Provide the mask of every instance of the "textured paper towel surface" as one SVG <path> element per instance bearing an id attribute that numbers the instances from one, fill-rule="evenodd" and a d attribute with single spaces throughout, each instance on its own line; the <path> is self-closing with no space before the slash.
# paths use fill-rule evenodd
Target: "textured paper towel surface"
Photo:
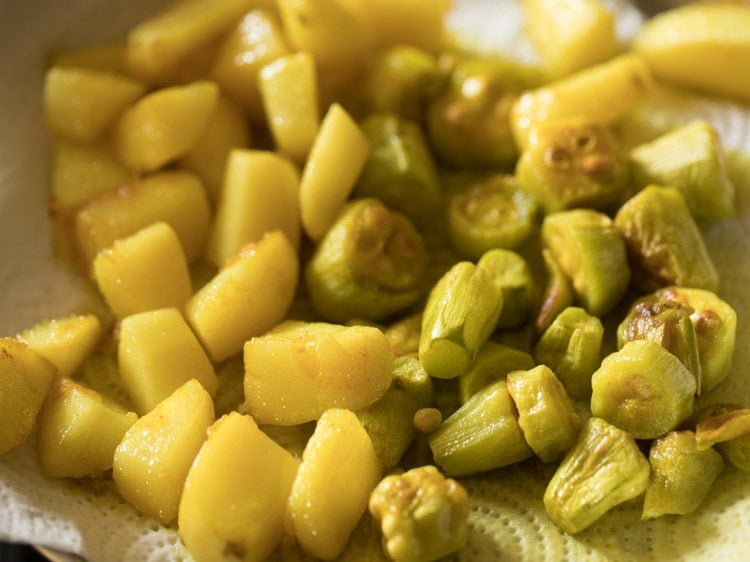
<path id="1" fill-rule="evenodd" d="M 44 129 L 40 109 L 43 60 L 52 48 L 80 46 L 114 40 L 156 6 L 154 1 L 42 0 L 23 2 L 0 0 L 0 213 L 0 336 L 12 335 L 42 319 L 61 315 L 87 306 L 82 282 L 53 259 L 47 213 L 49 138 Z M 529 463 L 465 481 L 472 498 L 470 546 L 456 558 L 482 561 L 637 560 L 747 560 L 750 549 L 750 477 L 730 468 L 720 478 L 699 514 L 687 517 L 668 517 L 642 524 L 638 501 L 618 508 L 575 538 L 560 532 L 546 517 L 541 498 L 552 469 L 537 463 Z M 0 460 L 0 539 L 39 543 L 81 555 L 94 562 L 178 560 L 187 556 L 174 529 L 167 529 L 139 515 L 102 484 L 53 481 L 39 475 L 31 441 Z M 739 178 L 739 219 L 706 225 L 703 232 L 722 277 L 720 293 L 738 312 L 738 335 L 734 373 L 708 400 L 750 401 L 746 370 L 750 360 L 750 172 Z M 506 50 L 528 61 L 534 56 L 521 31 L 522 22 L 515 3 L 509 0 L 460 0 L 449 24 L 464 35 L 465 44 L 484 50 Z M 658 132 L 696 115 L 713 120 L 728 148 L 750 149 L 750 111 L 746 108 L 663 91 L 642 112 Z M 640 16 L 621 1 L 608 2 L 623 15 L 618 32 L 627 39 L 640 24 Z M 625 133 L 643 136 L 644 128 L 635 127 Z"/>

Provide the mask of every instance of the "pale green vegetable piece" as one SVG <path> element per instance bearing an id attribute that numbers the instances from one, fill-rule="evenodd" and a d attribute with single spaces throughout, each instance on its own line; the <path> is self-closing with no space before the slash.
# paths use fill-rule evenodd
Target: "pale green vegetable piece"
<path id="1" fill-rule="evenodd" d="M 482 345 L 470 369 L 458 378 L 461 402 L 465 403 L 478 391 L 497 380 L 505 378 L 508 373 L 515 371 L 532 369 L 535 365 L 533 357 L 525 352 L 506 345 L 488 341 Z"/>
<path id="2" fill-rule="evenodd" d="M 434 456 L 435 461 L 449 476 L 463 476 L 484 472 L 519 462 L 533 455 L 533 451 L 528 446 L 518 423 L 516 411 L 505 381 L 497 381 L 476 393 L 458 410 L 443 422 L 440 428 L 429 437 L 429 444 Z"/>
<path id="3" fill-rule="evenodd" d="M 383 535 L 383 547 L 390 558 L 397 562 L 427 562 L 438 559 L 460 550 L 466 545 L 468 537 L 468 524 L 469 502 L 465 489 L 455 480 L 444 478 L 434 466 L 423 466 L 399 475 L 388 476 L 380 482 L 370 496 L 369 509 L 374 518 L 379 521 Z"/>
<path id="4" fill-rule="evenodd" d="M 489 273 L 494 282 L 501 290 L 503 294 L 503 308 L 496 329 L 500 330 L 517 327 L 523 325 L 529 315 L 534 299 L 534 280 L 530 269 L 525 259 L 513 251 L 500 248 L 496 248 L 488 251 L 482 255 L 477 264 L 479 268 Z"/>
<path id="5" fill-rule="evenodd" d="M 551 519 L 567 533 L 578 533 L 589 527 L 612 508 L 643 493 L 648 485 L 650 470 L 650 465 L 631 435 L 600 418 L 592 417 L 586 422 L 574 446 L 568 453 L 549 483 L 544 495 L 544 505 Z"/>
<path id="6" fill-rule="evenodd" d="M 708 494 L 712 485 L 723 469 L 724 465 L 720 454 L 711 448 L 701 450 L 697 447 L 696 436 L 692 431 L 671 432 L 654 442 L 650 448 L 649 459 L 652 468 L 650 482 L 645 494 L 642 519 L 647 520 L 670 514 L 686 515 L 696 511 Z"/>
<path id="7" fill-rule="evenodd" d="M 606 357 L 601 366 L 592 376 L 591 410 L 593 415 L 603 418 L 633 435 L 636 439 L 652 439 L 662 436 L 687 419 L 692 414 L 697 384 L 695 376 L 674 356 L 657 343 L 647 340 L 627 342 L 621 350 Z"/>
<path id="8" fill-rule="evenodd" d="M 442 277 L 431 291 L 423 314 L 422 329 L 419 348 L 420 361 L 431 376 L 439 378 L 454 378 L 466 372 L 469 368 L 482 344 L 487 340 L 497 324 L 503 305 L 502 291 L 496 286 L 488 273 L 469 262 L 458 262 Z"/>

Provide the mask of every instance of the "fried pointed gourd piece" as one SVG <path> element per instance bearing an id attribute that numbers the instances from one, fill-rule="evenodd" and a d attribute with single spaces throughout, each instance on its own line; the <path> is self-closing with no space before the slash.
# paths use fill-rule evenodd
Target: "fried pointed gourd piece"
<path id="1" fill-rule="evenodd" d="M 416 436 L 417 430 L 413 421 L 418 411 L 432 405 L 434 392 L 431 379 L 415 356 L 406 356 L 395 359 L 392 384 L 382 398 L 367 408 L 357 413 L 360 422 L 370 437 L 384 472 L 388 472 L 395 467 Z"/>
<path id="2" fill-rule="evenodd" d="M 677 285 L 714 291 L 718 288 L 719 277 L 699 230 L 680 191 L 674 188 L 650 185 L 628 200 L 618 211 L 615 217 L 615 225 L 625 241 L 629 261 L 633 274 L 633 284 L 641 290 L 648 292 L 669 285 Z"/>
<path id="3" fill-rule="evenodd" d="M 551 76 L 563 76 L 577 70 L 606 60 L 617 53 L 619 49 L 618 40 L 616 35 L 613 16 L 599 0 L 523 0 L 522 5 L 526 19 L 526 30 L 535 48 Z"/>
<path id="4" fill-rule="evenodd" d="M 616 506 L 640 495 L 646 490 L 649 481 L 650 465 L 631 435 L 600 418 L 592 417 L 584 425 L 573 448 L 569 451 L 550 481 L 544 495 L 544 504 L 547 512 L 553 521 L 568 533 L 578 533 L 589 527 L 607 512 Z"/>
<path id="5" fill-rule="evenodd" d="M 532 356 L 518 349 L 490 341 L 483 344 L 469 370 L 458 378 L 461 403 L 465 403 L 480 390 L 488 385 L 504 378 L 512 371 L 526 371 L 534 368 L 535 364 Z"/>
<path id="6" fill-rule="evenodd" d="M 25 344 L 13 338 L 0 338 L 0 410 L 3 414 L 0 418 L 0 456 L 4 455 L 24 442 L 31 433 L 38 413 L 49 391 L 58 375 L 55 366 Z"/>
<path id="7" fill-rule="evenodd" d="M 355 187 L 354 194 L 359 197 L 376 197 L 387 206 L 406 215 L 417 224 L 424 224 L 431 218 L 441 201 L 442 194 L 437 172 L 433 158 L 421 129 L 416 122 L 402 118 L 392 113 L 377 113 L 371 115 L 361 122 L 362 130 L 369 140 L 371 151 L 369 158 Z"/>
<path id="8" fill-rule="evenodd" d="M 320 243 L 305 269 L 305 278 L 313 305 L 320 316 L 326 320 L 343 322 L 353 318 L 381 320 L 414 304 L 423 292 L 423 279 L 427 258 L 421 235 L 406 217 L 387 208 L 378 199 L 368 198 L 349 203 Z"/>
<path id="9" fill-rule="evenodd" d="M 579 307 L 568 307 L 559 314 L 542 335 L 534 349 L 535 360 L 551 368 L 569 395 L 576 399 L 587 400 L 591 395 L 591 377 L 601 363 L 601 348 L 604 335 L 604 327 L 598 318 L 587 313 Z"/>
<path id="10" fill-rule="evenodd" d="M 180 535 L 197 562 L 262 562 L 273 552 L 283 536 L 283 519 L 289 494 L 300 463 L 290 454 L 264 434 L 250 417 L 233 412 L 217 420 L 208 430 L 208 435 L 187 475 L 179 508 L 178 523 Z"/>
<path id="11" fill-rule="evenodd" d="M 465 489 L 455 480 L 447 479 L 433 466 L 422 466 L 398 475 L 387 476 L 376 487 L 369 498 L 369 511 L 380 525 L 383 536 L 383 547 L 389 558 L 397 562 L 427 562 L 447 556 L 462 549 L 466 544 L 468 537 L 469 500 Z"/>
<path id="12" fill-rule="evenodd" d="M 293 484 L 287 506 L 287 528 L 306 552 L 318 558 L 332 560 L 343 551 L 352 531 L 367 508 L 370 495 L 382 476 L 378 458 L 369 436 L 354 413 L 345 409 L 329 409 L 321 416 L 313 434 L 304 450 L 302 461 Z"/>
<path id="13" fill-rule="evenodd" d="M 619 325 L 617 331 L 618 348 L 622 348 L 626 342 L 637 340 L 648 340 L 656 342 L 678 358 L 695 376 L 698 383 L 698 390 L 697 394 L 701 394 L 701 366 L 699 354 L 698 340 L 691 317 L 694 310 L 686 304 L 675 300 L 663 300 L 654 295 L 649 295 L 638 300 L 632 305 L 628 314 Z"/>
<path id="14" fill-rule="evenodd" d="M 437 94 L 444 81 L 444 76 L 434 55 L 411 45 L 396 45 L 383 51 L 377 56 L 364 81 L 363 92 L 364 103 L 370 113 L 395 113 L 401 117 L 419 122 L 424 121 L 426 105 L 433 96 Z"/>
<path id="15" fill-rule="evenodd" d="M 500 330 L 518 327 L 524 324 L 528 316 L 534 297 L 534 280 L 530 269 L 525 259 L 513 251 L 500 248 L 496 248 L 485 252 L 477 262 L 477 266 L 489 273 L 494 282 L 501 290 L 503 294 L 503 308 L 496 329 Z"/>
<path id="16" fill-rule="evenodd" d="M 419 342 L 421 333 L 422 313 L 417 313 L 398 320 L 386 327 L 383 331 L 392 347 L 396 357 L 399 357 L 418 353 Z"/>
<path id="17" fill-rule="evenodd" d="M 538 333 L 543 333 L 561 312 L 574 304 L 575 294 L 570 281 L 566 276 L 564 271 L 553 257 L 549 249 L 542 249 L 542 256 L 547 273 L 547 283 L 543 292 L 535 321 L 535 328 Z"/>
<path id="18" fill-rule="evenodd" d="M 509 166 L 515 159 L 518 153 L 512 137 L 509 117 L 511 109 L 520 91 L 520 85 L 516 83 L 509 64 L 499 59 L 470 59 L 459 62 L 453 70 L 446 91 L 431 102 L 427 114 L 427 128 L 431 142 L 440 159 L 454 166 Z"/>
<path id="19" fill-rule="evenodd" d="M 701 386 L 703 391 L 709 391 L 723 381 L 731 372 L 736 336 L 737 314 L 729 304 L 710 291 L 692 288 L 670 286 L 656 291 L 655 296 L 661 301 L 689 307 L 692 311 L 690 316 L 696 335 L 701 366 Z"/>
<path id="20" fill-rule="evenodd" d="M 545 217 L 542 227 L 542 240 L 544 246 L 572 283 L 576 298 L 589 313 L 596 316 L 603 316 L 612 310 L 620 300 L 627 289 L 630 279 L 630 269 L 628 265 L 625 245 L 623 239 L 610 218 L 599 212 L 587 209 L 576 209 L 552 214 Z"/>
<path id="21" fill-rule="evenodd" d="M 709 494 L 711 486 L 725 467 L 721 455 L 712 448 L 701 449 L 697 446 L 695 433 L 691 431 L 674 431 L 653 442 L 649 454 L 649 460 L 652 468 L 650 480 L 645 495 L 642 516 L 643 521 L 669 514 L 687 515 L 694 512 Z"/>
<path id="22" fill-rule="evenodd" d="M 526 441 L 518 421 L 517 412 L 505 381 L 500 380 L 487 386 L 475 394 L 460 408 L 443 422 L 438 430 L 429 436 L 429 444 L 436 463 L 448 476 L 464 476 L 484 472 L 519 462 L 532 456 L 533 452 Z"/>
<path id="23" fill-rule="evenodd" d="M 636 186 L 641 188 L 650 184 L 667 185 L 679 189 L 683 195 L 692 215 L 698 219 L 715 219 L 731 217 L 735 212 L 735 187 L 729 175 L 725 157 L 720 140 L 713 126 L 707 121 L 699 119 L 672 130 L 652 141 L 635 147 L 629 154 L 633 179 Z"/>
<path id="24" fill-rule="evenodd" d="M 638 439 L 651 439 L 659 437 L 676 428 L 692 414 L 697 384 L 696 378 L 677 358 L 655 342 L 647 340 L 630 341 L 619 351 L 609 355 L 602 362 L 601 366 L 592 376 L 591 410 L 593 415 L 604 419 L 628 432 Z"/>
<path id="25" fill-rule="evenodd" d="M 423 314 L 419 351 L 420 361 L 431 376 L 445 379 L 457 377 L 468 370 L 481 346 L 489 337 L 497 324 L 503 305 L 503 293 L 486 271 L 469 262 L 458 262 L 434 286 L 428 298 Z"/>
<path id="26" fill-rule="evenodd" d="M 697 445 L 700 450 L 705 449 L 714 445 L 724 459 L 736 467 L 746 472 L 750 472 L 750 409 L 734 404 L 717 403 L 707 406 L 695 413 L 691 420 L 695 427 Z"/>
<path id="27" fill-rule="evenodd" d="M 547 213 L 578 207 L 605 209 L 620 200 L 630 176 L 627 157 L 614 134 L 606 126 L 582 122 L 570 122 L 538 126 L 530 135 L 529 144 L 520 157 L 516 167 L 516 178 L 519 185 L 536 196 Z"/>
<path id="28" fill-rule="evenodd" d="M 97 477 L 112 467 L 115 450 L 126 432 L 139 418 L 134 412 L 129 412 L 116 403 L 102 396 L 97 392 L 66 378 L 60 378 L 52 387 L 39 414 L 37 421 L 37 451 L 40 464 L 44 473 L 52 477 Z"/>
<path id="29" fill-rule="evenodd" d="M 575 442 L 581 425 L 572 403 L 562 384 L 547 366 L 541 365 L 526 371 L 515 371 L 508 374 L 507 379 L 508 390 L 518 411 L 519 423 L 526 441 L 538 457 L 544 462 L 553 462 L 565 453 Z"/>
<path id="30" fill-rule="evenodd" d="M 636 37 L 633 46 L 646 60 L 658 79 L 715 94 L 733 97 L 746 102 L 750 101 L 750 9 L 745 3 L 696 3 L 664 12 L 646 23 Z"/>
<path id="31" fill-rule="evenodd" d="M 326 409 L 337 407 L 359 411 L 378 401 L 392 384 L 394 356 L 387 339 L 378 328 L 363 326 L 347 326 L 330 324 L 287 321 L 261 336 L 250 339 L 244 346 L 245 380 L 245 409 L 259 424 L 294 425 L 318 419 Z"/>
<path id="32" fill-rule="evenodd" d="M 448 203 L 448 225 L 451 244 L 462 254 L 470 259 L 477 260 L 486 252 L 495 248 L 513 249 L 525 241 L 534 230 L 538 204 L 535 198 L 522 188 L 512 176 L 501 174 L 496 174 L 468 184 L 462 191 L 452 194 Z"/>

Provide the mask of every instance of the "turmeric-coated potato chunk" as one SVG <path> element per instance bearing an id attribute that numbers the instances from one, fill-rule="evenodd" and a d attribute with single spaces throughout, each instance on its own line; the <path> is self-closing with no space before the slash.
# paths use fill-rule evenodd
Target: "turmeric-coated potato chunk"
<path id="1" fill-rule="evenodd" d="M 26 345 L 13 338 L 0 338 L 0 413 L 0 456 L 22 444 L 31 433 L 37 414 L 57 374 L 54 366 Z"/>
<path id="2" fill-rule="evenodd" d="M 280 425 L 294 425 L 318 419 L 326 409 L 337 407 L 360 411 L 381 398 L 391 383 L 394 358 L 388 339 L 379 329 L 365 326 L 348 326 L 320 323 L 309 323 L 288 321 L 264 336 L 253 338 L 244 345 L 245 379 L 245 408 L 258 422 Z"/>
<path id="3" fill-rule="evenodd" d="M 299 466 L 299 461 L 264 434 L 250 417 L 233 412 L 217 420 L 208 430 L 208 437 L 199 452 L 187 476 L 179 509 L 178 524 L 181 537 L 197 562 L 260 562 L 267 559 L 281 540 L 283 532 L 283 519 L 289 494 Z"/>
<path id="4" fill-rule="evenodd" d="M 195 377 L 211 395 L 217 390 L 218 382 L 213 366 L 198 340 L 180 313 L 176 308 L 165 308 L 141 313 L 127 317 L 121 322 L 118 362 L 123 383 L 139 414 L 144 414 L 150 411 L 182 385 Z"/>
<path id="5" fill-rule="evenodd" d="M 129 412 L 116 403 L 102 396 L 97 392 L 68 379 L 61 378 L 53 386 L 39 414 L 37 434 L 37 452 L 42 469 L 46 475 L 56 477 L 95 477 L 112 468 L 114 452 L 126 432 L 138 418 L 134 412 Z"/>
<path id="6" fill-rule="evenodd" d="M 139 510 L 167 525 L 177 517 L 184 482 L 195 457 L 206 439 L 207 430 L 214 420 L 214 409 L 211 397 L 196 379 L 192 379 L 183 385 L 151 411 L 131 426 L 115 451 L 113 466 L 113 478 L 121 495 Z"/>
<path id="7" fill-rule="evenodd" d="M 354 413 L 345 409 L 330 409 L 322 415 L 304 451 L 302 462 L 292 488 L 287 509 L 288 527 L 304 550 L 315 557 L 328 560 L 334 559 L 342 552 L 352 531 L 367 508 L 370 494 L 380 480 L 381 468 L 370 438 Z"/>
<path id="8" fill-rule="evenodd" d="M 240 352 L 245 342 L 251 338 L 262 334 L 283 320 L 291 305 L 296 291 L 299 269 L 299 259 L 293 246 L 282 232 L 277 230 L 266 235 L 258 242 L 245 245 L 213 278 L 188 301 L 185 311 L 186 317 L 214 361 L 220 361 Z"/>

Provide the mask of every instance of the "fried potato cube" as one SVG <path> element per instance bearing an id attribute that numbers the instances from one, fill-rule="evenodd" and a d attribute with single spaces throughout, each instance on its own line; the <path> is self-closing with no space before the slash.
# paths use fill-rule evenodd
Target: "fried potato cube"
<path id="1" fill-rule="evenodd" d="M 0 413 L 0 457 L 24 442 L 31 432 L 36 418 L 45 398 L 57 375 L 55 367 L 25 344 L 13 338 L 0 338 Z"/>
<path id="2" fill-rule="evenodd" d="M 244 345 L 245 381 L 245 410 L 261 424 L 294 425 L 318 419 L 326 409 L 338 407 L 359 411 L 369 406 L 381 398 L 390 385 L 393 374 L 394 356 L 388 340 L 379 329 L 371 327 L 288 321 L 263 336 L 253 338 Z"/>
<path id="3" fill-rule="evenodd" d="M 128 182 L 131 178 L 131 172 L 117 159 L 108 143 L 101 141 L 90 143 L 80 143 L 58 138 L 53 150 L 51 168 L 51 207 L 56 211 L 64 212 L 69 211 L 103 193 L 111 191 Z"/>
<path id="4" fill-rule="evenodd" d="M 187 85 L 164 88 L 148 94 L 124 112 L 115 126 L 113 133 L 114 146 L 118 155 L 125 164 L 134 170 L 148 172 L 157 170 L 166 164 L 186 154 L 202 136 L 215 112 L 219 96 L 219 89 L 215 83 L 208 81 L 198 81 Z"/>
<path id="5" fill-rule="evenodd" d="M 278 149 L 298 162 L 305 162 L 319 127 L 317 73 L 314 58 L 307 52 L 298 52 L 293 54 L 279 58 L 263 67 L 259 73 L 258 82 L 267 122 Z"/>
<path id="6" fill-rule="evenodd" d="M 192 294 L 191 280 L 187 262 L 178 237 L 174 230 L 166 222 L 157 222 L 128 237 L 119 239 L 109 248 L 99 252 L 93 262 L 93 277 L 114 315 L 120 320 L 131 315 L 161 308 L 174 307 L 181 308 Z"/>
<path id="7" fill-rule="evenodd" d="M 197 380 L 193 379 L 184 384 L 131 426 L 115 450 L 113 466 L 113 477 L 121 496 L 139 510 L 167 525 L 177 517 L 180 500 L 185 480 L 195 457 L 206 439 L 208 429 L 214 420 L 214 409 L 211 397 Z"/>
<path id="8" fill-rule="evenodd" d="M 303 458 L 293 485 L 287 508 L 288 527 L 306 552 L 318 558 L 330 560 L 338 556 L 343 550 L 353 529 L 367 508 L 370 494 L 381 478 L 381 470 L 377 456 L 367 433 L 354 413 L 345 409 L 329 409 L 321 416 L 303 454 Z"/>
<path id="9" fill-rule="evenodd" d="M 174 308 L 165 308 L 129 316 L 122 321 L 118 349 L 118 364 L 124 385 L 135 406 L 137 412 L 142 415 L 152 410 L 178 388 L 191 379 L 197 379 L 211 395 L 218 389 L 218 381 L 213 366 L 196 337 L 178 310 Z"/>
<path id="10" fill-rule="evenodd" d="M 604 62 L 581 70 L 521 95 L 512 107 L 510 119 L 514 138 L 518 146 L 524 150 L 528 147 L 530 137 L 541 123 L 548 125 L 557 123 L 574 122 L 594 124 L 611 124 L 624 116 L 653 90 L 654 80 L 646 60 L 637 53 L 627 53 Z"/>
<path id="11" fill-rule="evenodd" d="M 106 72 L 77 68 L 52 67 L 45 75 L 43 99 L 46 121 L 49 128 L 56 134 L 74 141 L 91 141 L 101 136 L 104 132 L 126 108 L 141 96 L 145 90 L 145 85 L 133 79 Z"/>
<path id="12" fill-rule="evenodd" d="M 168 223 L 178 235 L 187 259 L 191 262 L 201 255 L 208 235 L 210 218 L 210 206 L 203 186 L 197 177 L 187 172 L 179 171 L 169 171 L 153 175 L 133 183 L 115 192 L 105 194 L 92 200 L 81 208 L 75 218 L 75 234 L 79 255 L 83 265 L 88 268 L 99 251 L 111 247 L 117 239 L 129 236 L 159 220 Z"/>
<path id="13" fill-rule="evenodd" d="M 634 49 L 643 55 L 656 77 L 665 81 L 715 94 L 737 98 L 745 102 L 750 102 L 750 6 L 743 2 L 727 3 L 693 3 L 665 12 L 645 23 L 634 43 Z"/>
<path id="14" fill-rule="evenodd" d="M 358 18 L 373 35 L 374 44 L 379 47 L 385 47 L 406 44 L 413 45 L 432 52 L 437 52 L 444 47 L 444 19 L 454 3 L 450 0 L 411 0 L 407 2 L 400 0 L 369 0 L 365 3 L 361 0 L 339 0 L 337 1 Z"/>
<path id="15" fill-rule="evenodd" d="M 315 241 L 320 240 L 333 222 L 351 193 L 369 155 L 369 144 L 366 136 L 346 111 L 335 102 L 329 109 L 320 126 L 302 174 L 300 186 L 300 210 L 302 224 L 306 233 Z"/>
<path id="16" fill-rule="evenodd" d="M 522 4 L 526 20 L 526 31 L 549 74 L 554 77 L 560 77 L 590 65 L 602 62 L 615 55 L 619 48 L 612 14 L 605 8 L 600 0 L 524 0 Z"/>
<path id="17" fill-rule="evenodd" d="M 102 396 L 97 392 L 65 378 L 61 378 L 53 385 L 39 413 L 37 425 L 37 452 L 41 467 L 45 474 L 52 477 L 94 477 L 112 468 L 114 452 L 126 432 L 138 418 L 134 412 L 129 412 L 116 403 Z"/>
<path id="18" fill-rule="evenodd" d="M 258 85 L 258 74 L 261 68 L 272 61 L 289 53 L 287 41 L 278 18 L 273 12 L 263 9 L 253 9 L 245 14 L 240 20 L 227 34 L 220 48 L 213 67 L 212 74 L 223 90 L 246 107 L 255 121 L 264 123 L 264 113 Z"/>
<path id="19" fill-rule="evenodd" d="M 191 55 L 199 51 L 231 26 L 233 22 L 247 10 L 252 3 L 247 0 L 187 0 L 172 3 L 158 14 L 131 29 L 127 37 L 126 58 L 132 70 L 145 79 L 160 82 Z"/>
<path id="20" fill-rule="evenodd" d="M 55 366 L 59 375 L 63 377 L 68 377 L 74 374 L 93 349 L 100 339 L 102 334 L 102 327 L 98 318 L 93 315 L 74 315 L 68 317 L 46 320 L 20 333 L 17 338 Z"/>
<path id="21" fill-rule="evenodd" d="M 215 203 L 219 198 L 227 160 L 232 149 L 249 147 L 251 138 L 250 131 L 244 111 L 235 103 L 228 98 L 222 96 L 218 99 L 215 111 L 202 135 L 188 152 L 180 159 L 180 165 L 193 172 L 202 180 L 210 199 Z"/>
<path id="22" fill-rule="evenodd" d="M 178 524 L 181 537 L 197 562 L 237 562 L 261 562 L 268 558 L 280 542 L 283 532 L 283 518 L 290 491 L 299 466 L 299 461 L 263 433 L 250 417 L 233 412 L 214 423 L 187 476 L 179 509 Z"/>
<path id="23" fill-rule="evenodd" d="M 218 267 L 224 266 L 228 259 L 236 255 L 245 244 L 259 241 L 265 233 L 280 229 L 295 248 L 299 248 L 301 231 L 299 212 L 299 173 L 289 161 L 273 152 L 235 149 L 230 153 L 227 165 L 227 171 L 207 251 L 207 259 Z"/>
<path id="24" fill-rule="evenodd" d="M 244 343 L 252 337 L 262 334 L 284 319 L 291 306 L 296 290 L 299 272 L 299 259 L 294 248 L 284 234 L 279 230 L 266 234 L 259 242 L 248 244 L 187 302 L 185 309 L 186 317 L 214 361 L 220 361 L 240 352 Z"/>

